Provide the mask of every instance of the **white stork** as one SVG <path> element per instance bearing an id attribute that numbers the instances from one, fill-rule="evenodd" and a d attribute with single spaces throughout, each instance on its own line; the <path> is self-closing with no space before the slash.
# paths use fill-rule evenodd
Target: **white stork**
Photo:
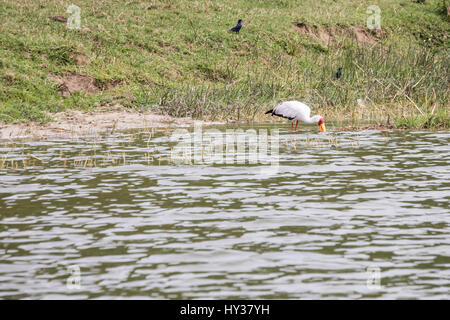
<path id="1" fill-rule="evenodd" d="M 310 107 L 303 103 L 298 101 L 288 101 L 282 103 L 278 105 L 274 108 L 268 111 L 264 114 L 271 114 L 291 120 L 291 130 L 293 130 L 294 121 L 296 121 L 295 131 L 297 131 L 298 123 L 300 121 L 308 124 L 312 124 L 317 123 L 321 133 L 326 131 L 324 123 L 324 119 L 319 115 L 317 115 L 310 117 L 311 112 Z"/>

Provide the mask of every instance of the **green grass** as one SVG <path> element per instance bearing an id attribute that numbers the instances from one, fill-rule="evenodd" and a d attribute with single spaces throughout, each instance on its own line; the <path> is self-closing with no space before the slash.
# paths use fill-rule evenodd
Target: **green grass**
<path id="1" fill-rule="evenodd" d="M 433 128 L 450 129 L 450 116 L 448 110 L 440 112 L 436 114 L 432 114 L 430 113 L 422 115 L 413 115 L 401 117 L 398 117 L 394 119 L 395 126 L 399 128 L 418 129 L 435 129 Z"/>
<path id="2" fill-rule="evenodd" d="M 97 106 L 119 103 L 127 107 L 162 112 L 175 116 L 185 116 L 213 120 L 263 120 L 263 111 L 280 101 L 291 98 L 305 101 L 325 117 L 332 118 L 379 119 L 390 115 L 398 126 L 448 127 L 450 69 L 450 26 L 442 0 L 426 0 L 424 4 L 409 0 L 380 0 L 382 33 L 376 44 L 360 43 L 352 37 L 351 26 L 365 27 L 367 1 L 263 0 L 212 0 L 94 1 L 81 0 L 73 3 L 81 8 L 81 30 L 69 30 L 64 23 L 51 20 L 50 16 L 69 16 L 65 9 L 74 1 L 22 1 L 2 0 L 0 7 L 0 122 L 48 121 L 53 113 L 71 108 L 93 109 Z M 89 75 L 100 88 L 97 94 L 76 93 L 68 97 L 59 94 L 59 85 L 49 75 L 63 76 L 68 73 Z M 325 30 L 336 30 L 331 43 L 323 43 L 319 39 L 301 33 L 294 25 L 299 22 Z M 242 17 L 244 26 L 239 35 L 226 32 L 238 19 Z M 339 66 L 343 66 L 343 77 L 337 81 L 333 75 Z M 90 62 L 77 64 L 75 55 L 83 55 Z M 433 121 L 406 120 L 432 116 Z M 358 106 L 357 99 L 365 100 L 365 109 Z"/>

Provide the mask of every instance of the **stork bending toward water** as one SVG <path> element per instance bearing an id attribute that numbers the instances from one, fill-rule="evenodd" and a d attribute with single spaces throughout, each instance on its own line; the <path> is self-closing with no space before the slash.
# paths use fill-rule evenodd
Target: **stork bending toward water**
<path id="1" fill-rule="evenodd" d="M 311 110 L 307 105 L 301 102 L 297 101 L 288 101 L 282 103 L 278 105 L 274 108 L 268 111 L 264 114 L 271 114 L 291 120 L 291 131 L 293 128 L 294 121 L 296 121 L 295 131 L 297 131 L 298 123 L 300 121 L 308 124 L 312 124 L 316 123 L 319 127 L 320 132 L 326 132 L 323 116 L 317 115 L 310 117 Z"/>

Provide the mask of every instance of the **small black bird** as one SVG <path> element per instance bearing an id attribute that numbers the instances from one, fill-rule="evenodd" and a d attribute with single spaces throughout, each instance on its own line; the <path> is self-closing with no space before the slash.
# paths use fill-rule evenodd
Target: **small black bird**
<path id="1" fill-rule="evenodd" d="M 341 77 L 342 73 L 342 67 L 339 67 L 337 72 L 336 73 L 336 79 L 339 79 Z"/>
<path id="2" fill-rule="evenodd" d="M 239 33 L 239 32 L 242 27 L 242 22 L 241 24 L 242 20 L 240 19 L 239 18 L 237 25 L 229 30 L 230 31 L 234 32 Z"/>

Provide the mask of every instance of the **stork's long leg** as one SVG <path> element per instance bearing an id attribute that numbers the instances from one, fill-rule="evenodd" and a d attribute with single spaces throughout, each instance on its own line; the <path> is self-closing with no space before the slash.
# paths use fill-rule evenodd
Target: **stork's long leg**
<path id="1" fill-rule="evenodd" d="M 297 131 L 298 123 L 298 119 L 296 122 L 295 131 L 296 133 Z"/>
<path id="2" fill-rule="evenodd" d="M 294 121 L 291 121 L 291 133 L 294 129 Z"/>

